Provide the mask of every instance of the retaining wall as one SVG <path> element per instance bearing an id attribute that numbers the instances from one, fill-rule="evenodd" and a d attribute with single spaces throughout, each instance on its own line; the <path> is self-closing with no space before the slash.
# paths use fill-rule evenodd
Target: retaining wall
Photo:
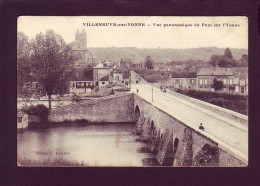
<path id="1" fill-rule="evenodd" d="M 129 93 L 125 93 L 118 95 L 107 96 L 100 99 L 96 99 L 92 101 L 83 101 L 78 103 L 55 109 L 51 110 L 48 120 L 51 122 L 59 122 L 81 120 L 86 120 L 90 122 L 134 122 L 134 97 L 133 93 Z"/>

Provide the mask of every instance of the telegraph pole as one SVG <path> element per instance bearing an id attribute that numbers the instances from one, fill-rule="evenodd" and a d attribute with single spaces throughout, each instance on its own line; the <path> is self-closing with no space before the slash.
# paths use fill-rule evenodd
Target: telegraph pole
<path id="1" fill-rule="evenodd" d="M 152 103 L 153 101 L 153 82 L 152 84 Z"/>

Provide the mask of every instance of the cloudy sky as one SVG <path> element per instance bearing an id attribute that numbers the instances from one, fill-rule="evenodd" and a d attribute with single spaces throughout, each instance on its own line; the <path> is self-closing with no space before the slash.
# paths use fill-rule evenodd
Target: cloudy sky
<path id="1" fill-rule="evenodd" d="M 200 47 L 241 48 L 248 49 L 248 22 L 247 17 L 173 17 L 169 16 L 159 17 L 138 17 L 134 16 L 128 17 L 94 16 L 90 17 L 86 16 L 59 17 L 55 16 L 20 16 L 18 19 L 18 31 L 24 32 L 31 40 L 37 33 L 44 32 L 48 29 L 52 29 L 57 33 L 61 35 L 67 43 L 74 41 L 77 29 L 81 30 L 85 28 L 87 35 L 87 47 L 128 47 L 151 48 L 195 48 Z M 126 26 L 102 26 L 84 26 L 83 23 L 107 23 L 126 24 Z M 166 24 L 189 24 L 193 27 L 186 27 L 166 26 Z M 146 26 L 129 26 L 128 23 L 144 23 Z M 228 24 L 238 25 L 236 27 L 229 27 Z M 219 27 L 212 26 L 215 24 L 220 24 Z M 213 25 L 208 28 L 207 24 Z M 199 26 L 194 26 L 195 24 L 199 24 Z M 153 26 L 155 22 L 157 26 Z"/>

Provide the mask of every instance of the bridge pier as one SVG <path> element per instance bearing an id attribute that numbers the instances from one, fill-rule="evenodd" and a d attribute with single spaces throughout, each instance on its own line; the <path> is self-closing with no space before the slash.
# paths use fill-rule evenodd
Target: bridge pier
<path id="1" fill-rule="evenodd" d="M 188 128 L 185 128 L 184 130 L 184 134 L 182 140 L 182 146 L 180 148 L 184 149 L 182 151 L 183 153 L 178 157 L 183 157 L 179 159 L 182 160 L 181 163 L 182 166 L 192 166 L 193 151 L 192 148 L 193 143 L 192 138 L 192 130 Z"/>
<path id="2" fill-rule="evenodd" d="M 151 135 L 151 129 L 150 122 L 150 118 L 146 118 L 143 125 L 143 129 L 140 138 L 141 136 L 141 139 L 145 142 L 147 142 L 149 139 Z"/>
<path id="3" fill-rule="evenodd" d="M 136 124 L 136 134 L 141 134 L 142 133 L 143 129 L 144 122 L 145 120 L 143 112 L 142 112 L 138 118 Z"/>
<path id="4" fill-rule="evenodd" d="M 174 158 L 173 141 L 173 135 L 172 131 L 166 130 L 165 134 L 163 136 L 158 152 L 156 156 L 156 158 L 158 161 L 160 165 L 165 166 L 172 166 L 173 164 Z"/>

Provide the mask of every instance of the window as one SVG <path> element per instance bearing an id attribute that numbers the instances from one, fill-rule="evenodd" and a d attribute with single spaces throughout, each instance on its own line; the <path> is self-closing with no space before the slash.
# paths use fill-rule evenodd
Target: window
<path id="1" fill-rule="evenodd" d="M 239 88 L 236 84 L 235 88 L 235 92 L 238 92 L 239 90 Z"/>
<path id="2" fill-rule="evenodd" d="M 19 123 L 23 122 L 22 121 L 22 117 L 19 117 L 18 120 Z"/>
<path id="3" fill-rule="evenodd" d="M 240 81 L 240 85 L 245 85 L 245 78 L 241 78 Z"/>
<path id="4" fill-rule="evenodd" d="M 244 94 L 245 92 L 245 87 L 241 87 L 241 93 Z"/>
<path id="5" fill-rule="evenodd" d="M 233 79 L 229 79 L 229 84 L 233 84 Z"/>
<path id="6" fill-rule="evenodd" d="M 227 79 L 224 79 L 224 84 L 227 84 Z"/>
<path id="7" fill-rule="evenodd" d="M 208 84 L 208 80 L 206 78 L 205 80 L 205 84 Z"/>
<path id="8" fill-rule="evenodd" d="M 200 84 L 203 84 L 203 79 L 200 79 Z"/>

